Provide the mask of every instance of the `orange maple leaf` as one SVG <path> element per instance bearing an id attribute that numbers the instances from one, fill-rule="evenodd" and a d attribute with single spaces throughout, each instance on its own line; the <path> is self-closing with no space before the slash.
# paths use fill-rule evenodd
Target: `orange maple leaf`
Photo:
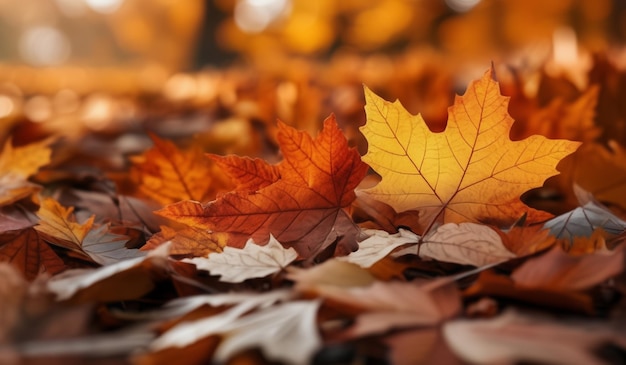
<path id="1" fill-rule="evenodd" d="M 211 160 L 207 158 L 201 148 L 194 145 L 190 149 L 183 151 L 177 148 L 172 142 L 160 139 L 155 135 L 151 135 L 154 146 L 143 154 L 132 158 L 133 165 L 130 173 L 131 177 L 137 185 L 140 194 L 164 205 L 186 200 L 195 200 L 205 202 L 213 199 L 217 192 L 224 191 L 230 186 L 220 175 Z"/>
<path id="2" fill-rule="evenodd" d="M 157 214 L 187 225 L 220 234 L 228 233 L 227 245 L 241 248 L 249 238 L 261 244 L 268 242 L 270 233 L 284 245 L 295 248 L 302 258 L 313 257 L 343 234 L 343 230 L 350 230 L 354 226 L 344 210 L 355 198 L 354 189 L 364 177 L 368 167 L 361 160 L 357 150 L 348 147 L 347 141 L 332 115 L 325 120 L 323 130 L 315 139 L 284 124 L 279 121 L 277 138 L 285 160 L 272 167 L 258 160 L 225 156 L 219 164 L 231 166 L 225 170 L 231 174 L 237 169 L 238 183 L 245 189 L 232 191 L 205 205 L 192 201 L 184 201 L 159 210 Z M 354 242 L 345 242 L 338 247 L 338 251 L 352 251 Z M 244 182 L 248 176 L 263 177 L 250 184 Z"/>
<path id="3" fill-rule="evenodd" d="M 46 165 L 50 162 L 51 151 L 48 146 L 51 140 L 49 139 L 39 142 L 33 143 L 19 147 L 13 147 L 11 141 L 6 142 L 0 156 L 0 206 L 7 205 L 27 197 L 41 189 L 41 187 L 28 181 L 28 178 L 37 173 L 40 168 Z"/>
<path id="4" fill-rule="evenodd" d="M 365 88 L 367 122 L 361 129 L 369 143 L 368 152 L 362 159 L 383 177 L 381 182 L 365 192 L 371 196 L 390 205 L 399 212 L 410 210 L 421 210 L 420 222 L 426 227 L 431 227 L 437 222 L 478 222 L 486 220 L 508 225 L 527 212 L 529 223 L 547 219 L 551 215 L 528 207 L 518 199 L 525 191 L 542 185 L 545 179 L 558 173 L 554 166 L 565 156 L 575 151 L 579 143 L 565 140 L 552 140 L 536 135 L 520 141 L 510 141 L 509 134 L 513 121 L 507 112 L 508 99 L 500 94 L 498 83 L 493 80 L 491 68 L 481 79 L 470 84 L 464 96 L 457 96 L 454 105 L 449 108 L 449 117 L 446 129 L 440 133 L 431 133 L 421 116 L 410 115 L 398 101 L 391 103 L 382 99 L 369 90 Z"/>

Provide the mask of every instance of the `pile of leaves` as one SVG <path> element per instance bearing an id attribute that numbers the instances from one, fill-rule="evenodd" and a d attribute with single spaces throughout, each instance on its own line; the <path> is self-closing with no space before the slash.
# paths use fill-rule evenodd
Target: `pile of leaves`
<path id="1" fill-rule="evenodd" d="M 365 122 L 360 127 L 366 153 L 351 145 L 331 113 L 316 136 L 279 121 L 271 138 L 279 148 L 279 159 L 207 154 L 199 141 L 184 148 L 151 133 L 152 147 L 127 158 L 128 169 L 103 172 L 88 169 L 89 159 L 76 160 L 62 139 L 50 138 L 15 146 L 9 139 L 0 155 L 0 272 L 0 358 L 4 364 L 58 360 L 67 363 L 197 364 L 204 363 L 357 363 L 370 360 L 397 364 L 516 363 L 604 364 L 623 360 L 626 346 L 624 252 L 626 160 L 620 141 L 602 144 L 607 128 L 595 121 L 596 107 L 609 98 L 595 86 L 564 99 L 520 98 L 515 83 L 506 84 L 514 99 L 503 96 L 492 67 L 454 100 L 442 129 L 427 124 L 422 118 L 364 88 Z M 509 113 L 521 115 L 518 127 Z"/>

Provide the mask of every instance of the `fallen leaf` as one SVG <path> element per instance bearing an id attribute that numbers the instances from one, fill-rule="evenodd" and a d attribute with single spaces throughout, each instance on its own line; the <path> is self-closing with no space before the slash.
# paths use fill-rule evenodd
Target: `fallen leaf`
<path id="1" fill-rule="evenodd" d="M 361 160 L 357 151 L 349 147 L 333 116 L 324 121 L 323 131 L 314 139 L 279 122 L 277 137 L 285 160 L 276 166 L 280 174 L 280 179 L 255 191 L 243 190 L 232 191 L 205 205 L 198 202 L 184 201 L 167 207 L 157 212 L 160 215 L 181 223 L 209 231 L 228 234 L 228 246 L 242 247 L 249 237 L 260 244 L 266 243 L 271 233 L 285 246 L 294 248 L 302 258 L 307 259 L 314 257 L 337 238 L 354 230 L 354 225 L 344 211 L 355 198 L 354 189 L 365 175 L 367 167 Z M 337 251 L 348 253 L 354 249 L 354 241 L 339 241 Z M 242 168 L 249 166 L 249 160 L 243 159 Z"/>
<path id="2" fill-rule="evenodd" d="M 318 265 L 303 269 L 291 266 L 287 268 L 288 273 L 287 278 L 295 282 L 296 290 L 304 292 L 312 290 L 321 285 L 330 285 L 340 287 L 367 286 L 375 282 L 376 279 L 366 270 L 355 264 L 339 260 L 335 259 L 330 259 Z"/>
<path id="3" fill-rule="evenodd" d="M 587 289 L 599 284 L 619 274 L 624 271 L 624 246 L 620 245 L 614 251 L 596 252 L 591 254 L 573 255 L 566 253 L 558 246 L 538 257 L 530 259 L 512 273 L 511 277 L 517 285 L 526 287 L 543 288 L 566 291 L 578 291 Z"/>
<path id="4" fill-rule="evenodd" d="M 556 238 L 552 235 L 550 231 L 544 227 L 537 225 L 533 226 L 515 226 L 506 231 L 507 232 L 496 229 L 494 230 L 500 235 L 503 244 L 508 250 L 512 252 L 518 257 L 530 255 L 543 250 L 551 246 L 556 242 Z"/>
<path id="5" fill-rule="evenodd" d="M 168 226 L 161 226 L 161 231 L 152 236 L 146 244 L 140 249 L 145 251 L 154 249 L 159 246 L 165 243 L 170 243 L 170 252 L 172 255 L 193 256 L 205 256 L 214 252 L 222 252 L 223 248 L 226 244 L 226 239 L 225 235 L 216 234 L 197 227 L 185 226 L 179 229 L 175 229 Z"/>
<path id="6" fill-rule="evenodd" d="M 80 301 L 96 301 L 109 302 L 136 299 L 147 293 L 155 287 L 155 283 L 163 274 L 168 262 L 168 246 L 164 245 L 152 251 L 144 257 L 139 257 L 122 261 L 95 269 L 76 269 L 66 271 L 51 278 L 46 285 L 47 291 L 55 295 L 58 301 L 67 300 Z"/>
<path id="7" fill-rule="evenodd" d="M 587 315 L 595 314 L 593 298 L 587 293 L 561 290 L 560 289 L 542 286 L 542 283 L 535 283 L 536 286 L 530 286 L 518 285 L 508 276 L 496 274 L 489 270 L 480 273 L 478 279 L 469 287 L 463 293 L 465 298 L 473 299 L 476 298 L 504 298 L 508 301 L 513 300 L 519 303 L 525 303 L 571 313 L 579 313 Z"/>
<path id="8" fill-rule="evenodd" d="M 438 328 L 423 328 L 421 329 L 404 331 L 385 337 L 384 341 L 389 347 L 389 359 L 391 364 L 398 365 L 422 365 L 435 364 L 458 365 L 462 364 L 461 360 L 455 357 L 446 344 L 440 329 Z"/>
<path id="9" fill-rule="evenodd" d="M 40 190 L 41 187 L 28 181 L 28 178 L 35 174 L 40 168 L 46 165 L 50 162 L 51 151 L 49 147 L 50 140 L 33 143 L 19 147 L 13 147 L 11 140 L 6 142 L 0 155 L 0 206 L 4 206 L 10 204 L 27 197 Z"/>
<path id="10" fill-rule="evenodd" d="M 509 251 L 504 244 L 500 235 L 493 229 L 485 225 L 473 223 L 448 223 L 438 227 L 423 238 L 422 243 L 407 248 L 397 252 L 395 256 L 410 254 L 417 255 L 423 258 L 428 258 L 446 262 L 450 262 L 465 265 L 481 266 L 510 260 L 516 256 L 513 252 Z"/>
<path id="11" fill-rule="evenodd" d="M 4 262 L 0 262 L 0 274 L 3 279 L 0 283 L 0 298 L 3 298 L 0 302 L 0 346 L 6 344 L 11 332 L 21 319 L 21 312 L 27 293 L 28 287 L 28 283 L 15 266 Z"/>
<path id="12" fill-rule="evenodd" d="M 258 307 L 266 307 L 278 302 L 290 300 L 294 298 L 294 292 L 286 289 L 281 289 L 263 293 L 253 292 L 238 292 L 218 294 L 202 295 L 198 295 L 187 297 L 181 297 L 170 301 L 160 308 L 155 310 L 148 310 L 139 312 L 123 311 L 116 312 L 116 315 L 123 319 L 136 320 L 165 320 L 177 318 L 190 313 L 206 305 L 214 307 L 231 306 L 238 306 L 238 313 L 243 313 Z"/>
<path id="13" fill-rule="evenodd" d="M 153 148 L 147 151 L 142 156 L 136 156 L 131 160 L 133 164 L 130 173 L 138 188 L 140 194 L 164 205 L 186 200 L 193 200 L 205 202 L 213 199 L 218 192 L 226 190 L 229 186 L 212 162 L 197 145 L 186 151 L 179 150 L 172 142 L 163 140 L 155 135 L 151 135 L 154 144 Z"/>
<path id="14" fill-rule="evenodd" d="M 214 360 L 221 363 L 242 350 L 257 347 L 261 348 L 267 359 L 295 364 L 307 363 L 311 358 L 313 354 L 321 345 L 321 341 L 316 324 L 316 317 L 320 301 L 295 301 L 272 305 L 264 301 L 256 300 L 243 302 L 217 315 L 190 322 L 184 322 L 172 328 L 153 342 L 150 347 L 150 351 L 158 351 L 171 347 L 184 347 L 211 335 L 219 335 L 223 337 L 215 353 Z M 250 313 L 253 308 L 257 310 Z"/>
<path id="15" fill-rule="evenodd" d="M 74 207 L 65 208 L 52 198 L 46 198 L 42 200 L 40 208 L 37 214 L 42 221 L 34 228 L 43 234 L 46 241 L 69 250 L 80 258 L 98 263 L 102 265 L 109 264 L 131 258 L 141 257 L 146 254 L 139 250 L 126 248 L 127 237 L 114 234 L 109 232 L 109 225 L 94 226 L 95 216 L 91 216 L 85 223 L 77 223 L 73 213 Z"/>
<path id="16" fill-rule="evenodd" d="M 208 271 L 213 275 L 221 275 L 220 281 L 232 283 L 238 283 L 251 278 L 261 278 L 280 271 L 296 259 L 298 255 L 293 248 L 285 249 L 274 237 L 270 235 L 270 240 L 265 246 L 259 246 L 251 238 L 242 249 L 230 247 L 225 247 L 222 253 L 213 253 L 205 257 L 197 257 L 190 259 L 182 260 L 193 264 L 199 269 Z"/>
<path id="17" fill-rule="evenodd" d="M 529 208 L 519 200 L 520 195 L 531 188 L 541 186 L 545 179 L 558 173 L 554 166 L 565 156 L 575 151 L 579 143 L 565 140 L 549 140 L 544 137 L 536 135 L 520 141 L 510 141 L 509 134 L 513 121 L 507 113 L 508 99 L 500 95 L 498 83 L 492 79 L 493 70 L 489 69 L 482 79 L 471 83 L 464 96 L 456 98 L 454 104 L 449 110 L 449 117 L 446 131 L 439 133 L 431 132 L 421 117 L 410 115 L 399 102 L 389 103 L 365 88 L 367 122 L 361 129 L 369 143 L 368 152 L 362 159 L 382 176 L 381 183 L 366 191 L 369 195 L 390 205 L 398 212 L 417 209 L 425 213 L 419 219 L 428 230 L 437 221 L 445 223 L 478 222 L 488 219 L 508 226 L 523 214 L 527 212 L 529 222 L 543 221 L 551 215 Z"/>
<path id="18" fill-rule="evenodd" d="M 591 237 L 596 230 L 600 228 L 610 235 L 617 235 L 623 232 L 626 228 L 626 222 L 619 218 L 606 207 L 592 197 L 587 196 L 587 202 L 581 201 L 583 205 L 571 211 L 553 218 L 544 224 L 544 228 L 549 229 L 552 235 L 556 237 L 572 244 L 577 237 Z M 587 193 L 583 191 L 578 191 L 577 195 L 580 196 Z M 583 201 L 583 198 L 578 199 Z"/>
<path id="19" fill-rule="evenodd" d="M 549 104 L 542 108 L 536 106 L 528 112 L 527 119 L 523 122 L 524 134 L 517 130 L 513 138 L 518 139 L 534 134 L 545 136 L 549 138 L 561 138 L 584 142 L 588 142 L 592 141 L 602 133 L 601 129 L 594 123 L 596 114 L 596 108 L 598 99 L 599 87 L 595 86 L 591 86 L 573 101 L 569 102 L 561 98 L 552 99 Z"/>
<path id="20" fill-rule="evenodd" d="M 472 363 L 491 364 L 526 363 L 565 364 L 608 364 L 593 353 L 594 348 L 604 343 L 612 343 L 622 348 L 626 348 L 626 337 L 622 331 L 608 327 L 593 321 L 558 321 L 552 317 L 533 315 L 510 310 L 497 317 L 479 320 L 457 319 L 444 324 L 443 333 L 449 347 L 463 360 Z"/>
<path id="21" fill-rule="evenodd" d="M 20 230 L 0 233 L 0 261 L 13 264 L 27 280 L 32 281 L 41 273 L 46 273 L 52 275 L 57 274 L 66 269 L 65 264 L 40 236 L 39 232 L 31 228 L 27 228 Z"/>
<path id="22" fill-rule="evenodd" d="M 316 286 L 307 290 L 314 293 L 325 300 L 327 304 L 340 311 L 357 313 L 355 324 L 337 336 L 343 339 L 354 338 L 368 335 L 379 334 L 395 329 L 435 325 L 446 319 L 458 314 L 461 308 L 460 295 L 454 283 L 444 278 L 421 285 L 416 283 L 394 282 L 383 282 L 377 281 L 368 286 L 360 286 L 346 287 L 329 284 Z"/>
<path id="23" fill-rule="evenodd" d="M 336 260 L 348 262 L 359 265 L 363 268 L 370 268 L 377 262 L 382 259 L 390 253 L 396 248 L 411 243 L 416 243 L 420 240 L 418 236 L 409 231 L 401 229 L 398 234 L 390 234 L 384 231 L 376 230 L 367 230 L 363 233 L 370 236 L 359 243 L 359 249 L 346 256 L 337 257 Z"/>

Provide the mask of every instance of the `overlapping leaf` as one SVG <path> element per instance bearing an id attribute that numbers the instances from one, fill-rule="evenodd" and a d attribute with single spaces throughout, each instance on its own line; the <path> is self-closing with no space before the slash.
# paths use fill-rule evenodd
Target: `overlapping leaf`
<path id="1" fill-rule="evenodd" d="M 281 270 L 297 258 L 297 254 L 293 248 L 285 249 L 275 238 L 271 237 L 267 245 L 263 246 L 259 246 L 250 239 L 242 249 L 230 247 L 225 247 L 223 253 L 214 253 L 205 258 L 203 257 L 196 257 L 185 261 L 195 264 L 197 268 L 209 271 L 214 275 L 221 275 L 221 281 L 233 283 L 242 282 L 247 279 L 264 277 L 277 272 Z"/>
<path id="2" fill-rule="evenodd" d="M 449 108 L 449 117 L 446 131 L 439 133 L 431 133 L 421 116 L 410 115 L 398 101 L 391 103 L 382 99 L 366 88 L 366 103 L 367 123 L 361 129 L 369 143 L 368 152 L 362 159 L 382 176 L 381 183 L 366 191 L 369 195 L 390 205 L 399 212 L 418 208 L 423 214 L 420 219 L 427 227 L 435 221 L 446 222 L 478 222 L 486 220 L 509 225 L 526 212 L 530 221 L 546 220 L 549 214 L 531 209 L 520 201 L 520 195 L 531 188 L 541 186 L 546 178 L 557 174 L 556 165 L 563 157 L 575 151 L 579 143 L 563 140 L 551 140 L 536 135 L 520 141 L 510 141 L 509 134 L 513 121 L 507 113 L 508 99 L 500 94 L 498 84 L 492 77 L 492 70 L 488 70 L 481 79 L 470 84 L 464 96 L 457 97 L 453 106 Z"/>
<path id="3" fill-rule="evenodd" d="M 78 223 L 73 214 L 73 207 L 65 208 L 52 198 L 46 198 L 42 200 L 41 206 L 37 214 L 42 221 L 34 228 L 43 234 L 46 240 L 51 243 L 69 250 L 80 258 L 102 264 L 110 264 L 126 259 L 144 256 L 145 254 L 138 250 L 125 248 L 127 237 L 108 232 L 108 225 L 94 226 L 94 215 L 83 223 Z"/>
<path id="4" fill-rule="evenodd" d="M 255 242 L 266 243 L 271 233 L 284 245 L 293 246 L 302 258 L 311 258 L 353 226 L 344 210 L 355 198 L 354 189 L 366 173 L 367 167 L 361 160 L 357 151 L 348 147 L 347 141 L 331 115 L 324 123 L 323 131 L 314 139 L 279 122 L 277 138 L 285 159 L 274 168 L 262 162 L 253 163 L 248 159 L 228 157 L 227 162 L 243 171 L 240 176 L 262 176 L 257 183 L 247 185 L 246 189 L 232 191 L 205 205 L 192 201 L 183 201 L 160 210 L 158 214 L 187 225 L 219 233 L 228 233 L 228 246 L 241 247 L 251 237 Z M 346 242 L 347 248 L 340 245 L 339 250 L 350 252 L 354 243 Z M 232 174 L 234 166 L 226 170 Z M 271 182 L 277 176 L 281 177 Z"/>
<path id="5" fill-rule="evenodd" d="M 51 151 L 49 147 L 50 139 L 20 147 L 13 147 L 11 141 L 6 142 L 0 156 L 0 206 L 7 205 L 24 198 L 34 193 L 40 189 L 39 186 L 28 181 L 28 178 L 35 174 L 40 168 L 46 165 L 50 162 Z"/>
<path id="6" fill-rule="evenodd" d="M 213 199 L 217 193 L 226 189 L 228 185 L 221 177 L 214 165 L 205 155 L 199 147 L 193 146 L 188 150 L 183 151 L 177 148 L 172 142 L 163 140 L 152 134 L 154 146 L 142 155 L 133 158 L 133 166 L 131 170 L 131 176 L 137 185 L 138 191 L 143 195 L 155 201 L 164 205 L 184 200 L 194 200 L 205 202 Z"/>
<path id="7" fill-rule="evenodd" d="M 35 279 L 37 275 L 44 272 L 53 275 L 65 270 L 65 264 L 40 236 L 39 232 L 31 228 L 26 228 L 21 230 L 0 233 L 0 261 L 5 262 L 9 262 L 19 269 L 26 279 L 31 280 Z"/>

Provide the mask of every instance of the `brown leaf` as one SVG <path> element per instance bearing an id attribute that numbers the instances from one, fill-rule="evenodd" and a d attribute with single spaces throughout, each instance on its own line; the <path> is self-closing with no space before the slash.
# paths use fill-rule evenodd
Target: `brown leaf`
<path id="1" fill-rule="evenodd" d="M 28 228 L 20 230 L 0 233 L 0 261 L 12 263 L 27 280 L 31 281 L 37 277 L 40 273 L 56 274 L 66 269 L 65 264 L 40 236 L 39 232 L 32 228 Z"/>
<path id="2" fill-rule="evenodd" d="M 598 252 L 581 255 L 573 255 L 565 253 L 559 246 L 555 247 L 543 255 L 529 260 L 513 272 L 511 277 L 519 286 L 551 289 L 565 291 L 574 291 L 585 290 L 621 273 L 624 269 L 624 246 L 622 245 L 612 251 L 606 252 Z"/>
<path id="3" fill-rule="evenodd" d="M 350 149 L 333 116 L 325 120 L 323 132 L 314 139 L 279 122 L 278 139 L 285 159 L 276 167 L 280 173 L 280 179 L 255 191 L 237 190 L 223 195 L 215 201 L 205 205 L 191 201 L 186 201 L 166 207 L 158 212 L 162 216 L 196 228 L 228 235 L 227 245 L 241 248 L 249 237 L 261 244 L 266 243 L 271 233 L 284 245 L 295 248 L 301 257 L 306 259 L 314 257 L 338 237 L 353 229 L 354 225 L 344 211 L 355 198 L 354 189 L 365 175 L 367 167 L 361 160 L 356 150 Z M 343 241 L 338 244 L 338 251 L 345 253 L 354 250 L 354 242 Z M 250 160 L 241 158 L 241 170 L 250 167 Z M 249 174 L 255 175 L 259 164 L 254 164 L 254 171 Z"/>

